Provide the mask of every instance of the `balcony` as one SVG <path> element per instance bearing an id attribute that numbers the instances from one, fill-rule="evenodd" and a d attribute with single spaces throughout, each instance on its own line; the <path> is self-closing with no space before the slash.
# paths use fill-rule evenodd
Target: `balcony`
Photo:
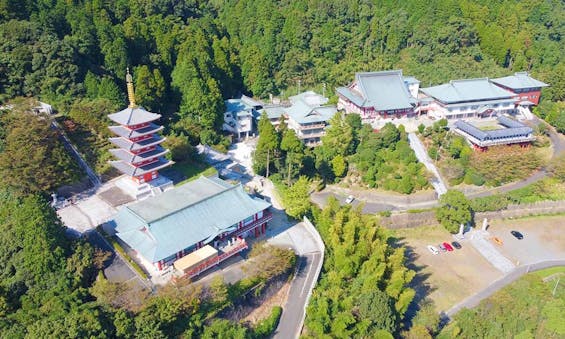
<path id="1" fill-rule="evenodd" d="M 258 226 L 266 222 L 268 222 L 272 220 L 272 213 L 269 211 L 264 211 L 262 217 L 254 221 L 247 225 L 246 225 L 230 234 L 229 237 L 236 237 L 248 231 L 253 229 Z"/>

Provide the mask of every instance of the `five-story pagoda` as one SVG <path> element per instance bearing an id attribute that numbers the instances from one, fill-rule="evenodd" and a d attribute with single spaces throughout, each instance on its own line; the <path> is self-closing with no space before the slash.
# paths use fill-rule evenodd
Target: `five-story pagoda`
<path id="1" fill-rule="evenodd" d="M 139 199 L 146 196 L 155 194 L 154 188 L 158 187 L 160 191 L 173 185 L 169 179 L 159 176 L 158 170 L 170 166 L 173 162 L 162 157 L 169 151 L 160 145 L 166 139 L 157 133 L 164 128 L 155 123 L 161 116 L 160 114 L 152 113 L 137 105 L 135 99 L 132 77 L 128 69 L 126 77 L 129 105 L 126 109 L 116 113 L 108 115 L 109 119 L 120 125 L 108 127 L 117 136 L 109 139 L 111 143 L 118 147 L 109 151 L 120 160 L 110 161 L 111 165 L 127 176 L 116 184 L 135 198 Z"/>

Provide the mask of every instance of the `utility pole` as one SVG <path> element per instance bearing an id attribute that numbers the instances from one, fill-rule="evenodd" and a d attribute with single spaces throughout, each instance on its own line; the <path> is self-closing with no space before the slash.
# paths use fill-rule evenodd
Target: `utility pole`
<path id="1" fill-rule="evenodd" d="M 298 93 L 296 94 L 300 94 L 301 88 L 301 81 L 299 78 L 298 83 Z"/>
<path id="2" fill-rule="evenodd" d="M 323 92 L 322 94 L 324 98 L 325 96 L 326 88 L 326 84 L 325 81 L 322 85 L 322 92 Z"/>

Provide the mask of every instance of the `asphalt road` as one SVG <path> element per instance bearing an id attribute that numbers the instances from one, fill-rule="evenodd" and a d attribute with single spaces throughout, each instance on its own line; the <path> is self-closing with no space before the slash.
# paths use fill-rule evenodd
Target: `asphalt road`
<path id="1" fill-rule="evenodd" d="M 384 202 L 363 201 L 357 197 L 350 205 L 356 206 L 363 204 L 362 212 L 365 214 L 375 214 L 379 212 L 412 209 L 429 208 L 437 206 L 437 200 L 433 200 L 408 204 L 399 204 L 392 202 Z M 345 202 L 346 196 L 326 190 L 323 191 L 311 193 L 310 200 L 319 206 L 324 206 L 327 200 L 330 196 L 334 196 L 342 204 L 346 204 Z"/>
<path id="2" fill-rule="evenodd" d="M 321 253 L 310 253 L 299 257 L 297 264 L 297 270 L 291 285 L 287 301 L 284 307 L 282 315 L 277 328 L 274 334 L 274 338 L 287 339 L 299 337 L 302 327 L 305 312 L 306 304 L 310 288 L 315 284 L 315 270 L 320 263 L 321 257 Z"/>
<path id="3" fill-rule="evenodd" d="M 385 199 L 376 195 L 369 201 L 361 201 L 357 196 L 352 205 L 364 203 L 363 213 L 368 214 L 373 214 L 384 211 L 430 208 L 437 206 L 437 200 L 431 200 L 413 203 L 400 204 L 390 200 Z M 541 169 L 529 177 L 520 181 L 481 192 L 467 194 L 467 198 L 474 198 L 490 196 L 515 190 L 532 184 L 545 178 L 548 174 L 545 169 Z M 562 155 L 565 151 L 565 138 L 557 132 L 549 125 L 548 132 L 553 148 L 553 158 Z M 320 192 L 316 192 L 311 195 L 311 201 L 320 206 L 324 206 L 329 196 L 333 196 L 339 200 L 344 205 L 346 196 L 331 192 L 326 189 Z M 536 125 L 542 123 L 538 118 L 532 123 Z"/>

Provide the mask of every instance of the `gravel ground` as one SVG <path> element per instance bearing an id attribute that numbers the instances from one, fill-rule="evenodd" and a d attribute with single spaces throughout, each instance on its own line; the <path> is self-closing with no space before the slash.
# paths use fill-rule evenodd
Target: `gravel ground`
<path id="1" fill-rule="evenodd" d="M 516 219 L 498 220 L 492 221 L 488 230 L 492 235 L 500 238 L 504 242 L 499 250 L 507 257 L 516 263 L 523 264 L 529 264 L 545 260 L 556 259 L 565 259 L 565 235 L 564 216 L 553 216 L 549 217 L 534 217 L 522 219 Z M 524 235 L 524 239 L 518 240 L 510 234 L 511 229 L 519 231 Z"/>

